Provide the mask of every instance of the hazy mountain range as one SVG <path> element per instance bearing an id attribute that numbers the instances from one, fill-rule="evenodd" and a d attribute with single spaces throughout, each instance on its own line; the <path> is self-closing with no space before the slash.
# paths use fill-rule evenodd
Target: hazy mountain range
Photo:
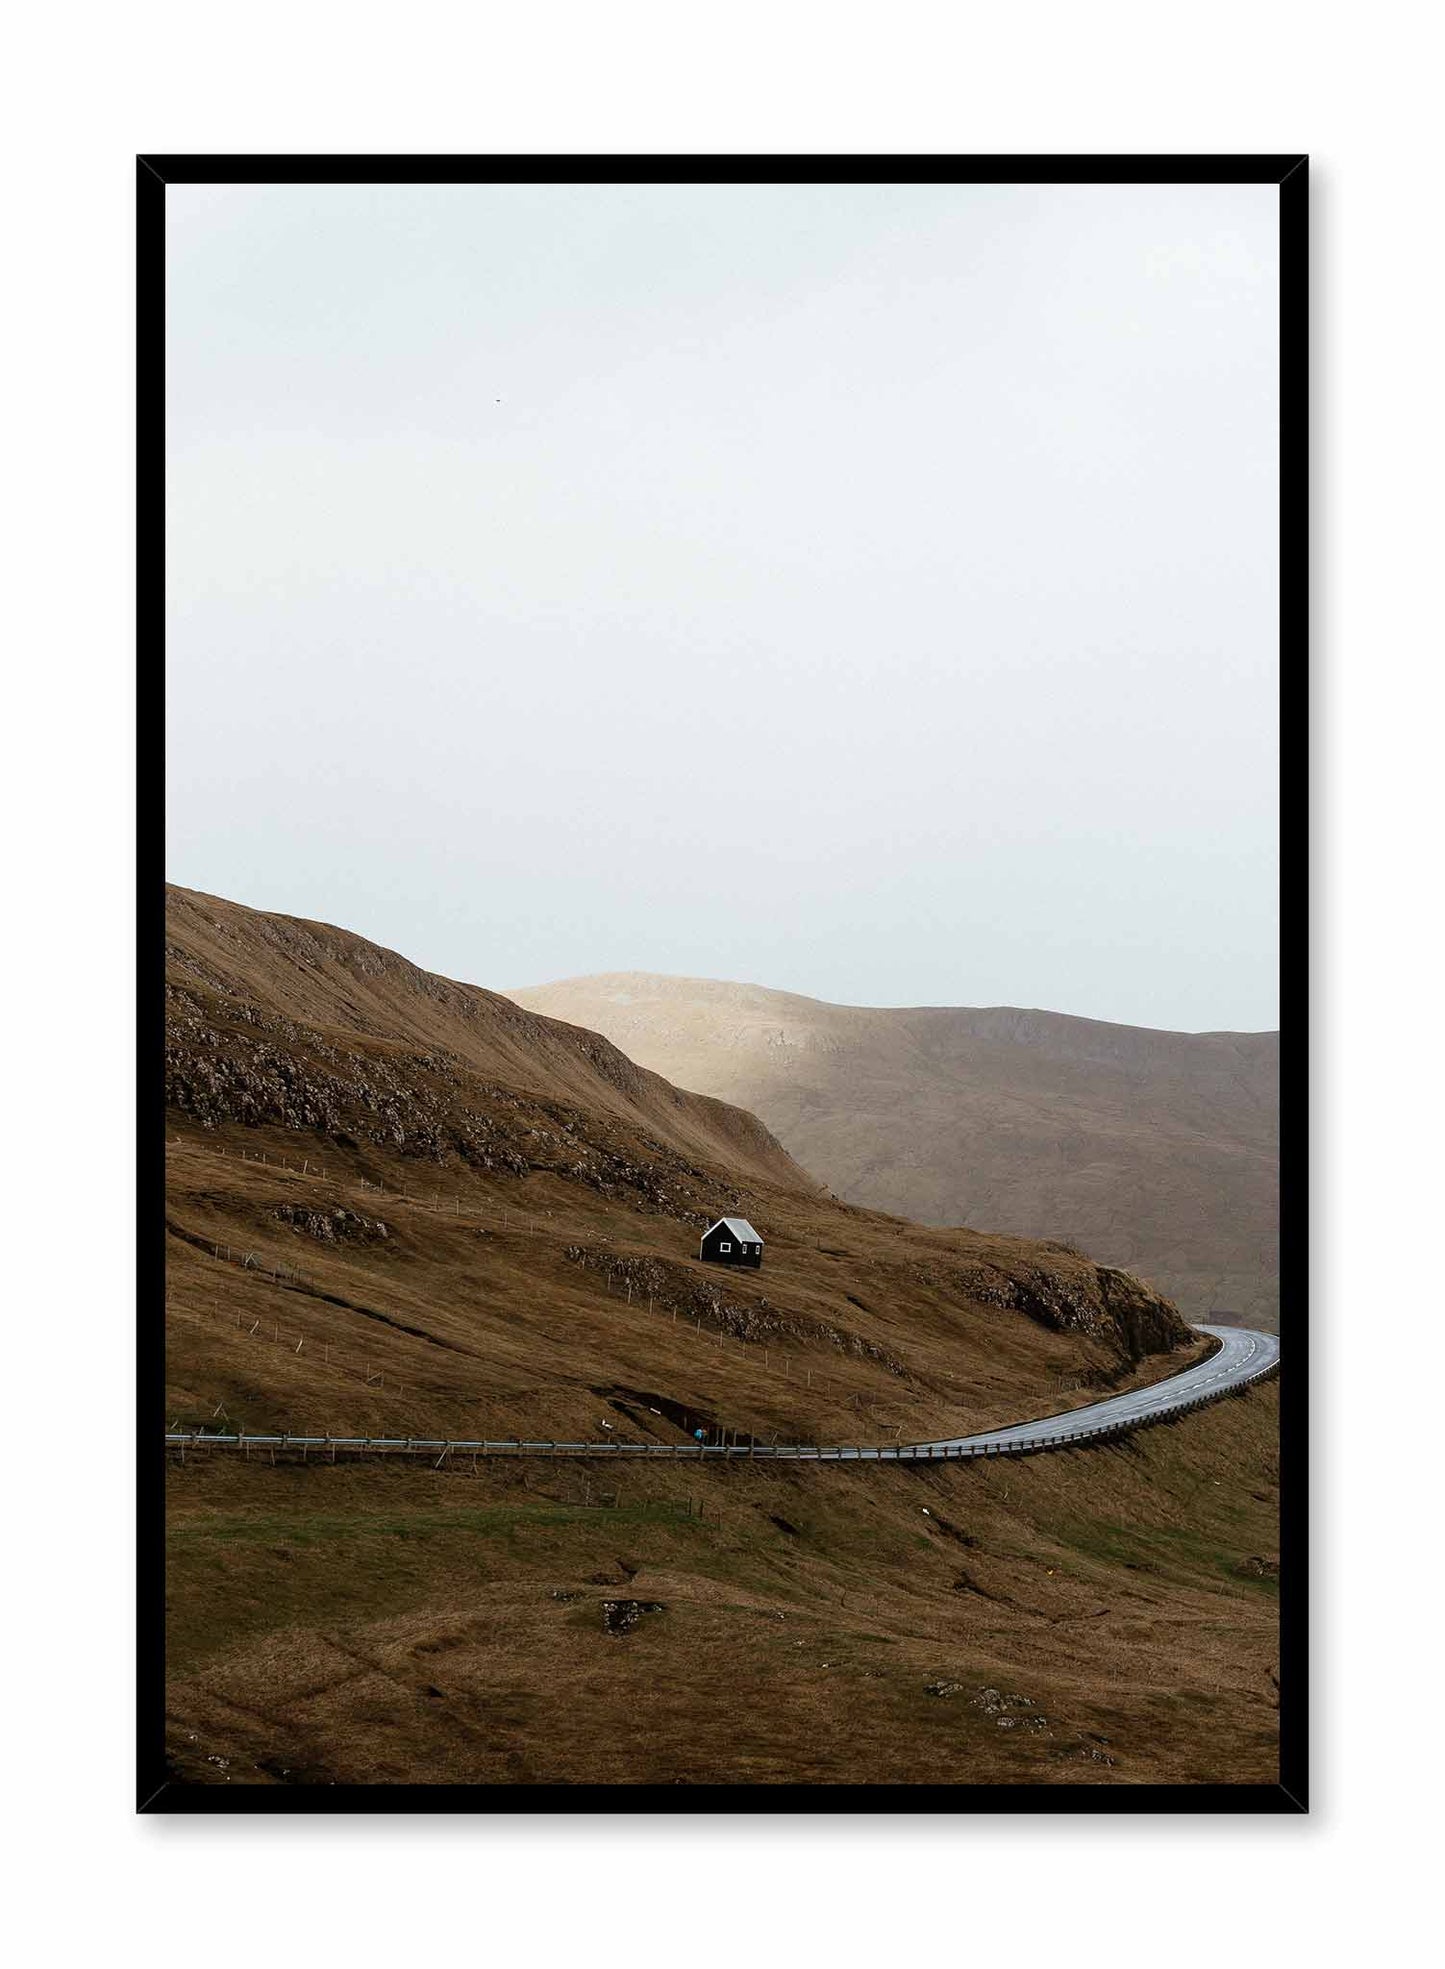
<path id="1" fill-rule="evenodd" d="M 1094 1257 L 1141 1273 L 1177 1301 L 1186 1316 L 1236 1315 L 1248 1323 L 1277 1324 L 1277 1033 L 1171 1033 L 1019 1008 L 866 1008 L 836 1005 L 751 984 L 615 972 L 510 992 L 521 1006 L 601 1032 L 634 1060 L 676 1083 L 752 1110 L 801 1164 L 843 1199 L 929 1223 L 1069 1240 Z"/>

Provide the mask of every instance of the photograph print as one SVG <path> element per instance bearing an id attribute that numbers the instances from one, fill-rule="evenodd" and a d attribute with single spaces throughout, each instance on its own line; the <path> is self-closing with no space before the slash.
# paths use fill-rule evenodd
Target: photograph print
<path id="1" fill-rule="evenodd" d="M 1304 1042 L 1306 160 L 1262 157 L 138 158 L 141 681 L 165 706 L 141 722 L 140 1810 L 154 1812 L 1303 1812 L 1306 1808 Z"/>

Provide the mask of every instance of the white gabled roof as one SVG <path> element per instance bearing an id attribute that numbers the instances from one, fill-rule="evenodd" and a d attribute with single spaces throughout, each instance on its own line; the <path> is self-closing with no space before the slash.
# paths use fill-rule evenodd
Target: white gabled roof
<path id="1" fill-rule="evenodd" d="M 749 1241 L 761 1244 L 763 1240 L 754 1227 L 745 1219 L 734 1217 L 725 1217 L 718 1220 L 705 1231 L 704 1236 L 709 1236 L 720 1227 L 726 1227 L 737 1241 Z"/>

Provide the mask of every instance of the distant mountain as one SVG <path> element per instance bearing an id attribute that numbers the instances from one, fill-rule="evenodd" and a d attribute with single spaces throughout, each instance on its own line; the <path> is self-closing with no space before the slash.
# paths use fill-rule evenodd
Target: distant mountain
<path id="1" fill-rule="evenodd" d="M 1016 1008 L 867 1008 L 842 1006 L 751 985 L 633 973 L 582 977 L 509 993 L 520 1006 L 601 1032 L 635 1061 L 682 1085 L 753 1110 L 794 1157 L 843 1199 L 927 1223 L 1069 1240 L 1094 1257 L 1150 1278 L 1192 1318 L 1236 1316 L 1245 1323 L 1277 1324 L 1277 1033 L 1173 1033 Z"/>

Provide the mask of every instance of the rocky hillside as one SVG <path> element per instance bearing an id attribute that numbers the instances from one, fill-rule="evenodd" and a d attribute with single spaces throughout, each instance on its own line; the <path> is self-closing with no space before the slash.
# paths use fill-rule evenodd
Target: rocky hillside
<path id="1" fill-rule="evenodd" d="M 1197 1345 L 1172 1304 L 1137 1279 L 1066 1245 L 925 1228 L 830 1199 L 752 1115 L 713 1098 L 681 1092 L 594 1033 L 523 1009 L 488 991 L 440 978 L 346 932 L 173 889 L 169 897 L 166 1044 L 171 1414 L 200 1420 L 219 1412 L 248 1426 L 458 1433 L 482 1427 L 561 1436 L 619 1426 L 670 1441 L 696 1426 L 802 1439 L 857 1439 L 866 1427 L 932 1434 L 1007 1419 L 1180 1366 Z M 697 1228 L 724 1209 L 747 1213 L 768 1238 L 764 1271 L 739 1278 L 697 1262 Z"/>
<path id="2" fill-rule="evenodd" d="M 877 1009 L 841 1006 L 754 986 L 643 974 L 606 974 L 513 992 L 517 1004 L 591 1027 L 670 1080 L 756 1111 L 792 1155 L 843 1198 L 930 1224 L 966 1224 L 1031 1237 L 1061 1237 L 1157 1283 L 1193 1318 L 1277 1324 L 1277 1034 L 1172 1033 L 1010 1008 Z"/>
<path id="3" fill-rule="evenodd" d="M 678 1090 L 597 1034 L 522 1010 L 504 996 L 428 973 L 396 954 L 332 926 L 261 912 L 170 886 L 167 911 L 167 1105 L 207 1128 L 229 1121 L 313 1131 L 348 1147 L 367 1145 L 407 1158 L 438 1162 L 454 1157 L 479 1170 L 563 1169 L 582 1180 L 637 1184 L 644 1176 L 596 1140 L 585 1153 L 576 1130 L 583 1117 L 606 1115 L 622 1136 L 637 1130 L 653 1155 L 725 1163 L 736 1175 L 808 1189 L 815 1186 L 753 1115 L 719 1100 Z"/>

